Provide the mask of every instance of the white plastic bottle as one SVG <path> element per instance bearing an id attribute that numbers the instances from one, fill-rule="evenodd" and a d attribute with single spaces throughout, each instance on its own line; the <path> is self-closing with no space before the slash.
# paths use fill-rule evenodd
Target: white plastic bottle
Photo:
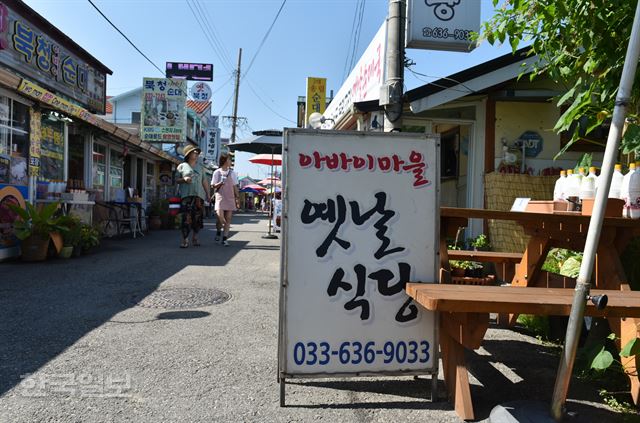
<path id="1" fill-rule="evenodd" d="M 560 177 L 556 180 L 554 188 L 554 200 L 565 200 L 565 188 L 567 180 L 566 171 L 562 170 L 560 173 Z"/>
<path id="2" fill-rule="evenodd" d="M 595 198 L 596 180 L 597 176 L 595 167 L 589 167 L 589 174 L 583 177 L 580 184 L 580 189 L 579 196 L 580 200 L 587 199 Z"/>
<path id="3" fill-rule="evenodd" d="M 620 198 L 624 200 L 625 204 L 623 210 L 623 217 L 629 217 L 629 208 L 630 204 L 629 195 L 629 184 L 631 175 L 635 172 L 636 168 L 635 163 L 629 163 L 629 171 L 624 175 L 620 191 Z"/>
<path id="4" fill-rule="evenodd" d="M 620 198 L 622 182 L 625 176 L 621 173 L 622 168 L 621 164 L 616 164 L 614 170 L 612 177 L 608 198 Z"/>
<path id="5" fill-rule="evenodd" d="M 625 205 L 628 205 L 628 216 L 633 219 L 640 219 L 640 163 L 636 161 L 636 170 L 631 174 L 629 178 L 628 189 L 628 200 L 625 200 Z"/>
<path id="6" fill-rule="evenodd" d="M 580 189 L 581 176 L 578 174 L 574 174 L 573 169 L 567 169 L 567 180 L 565 190 L 565 196 L 568 200 L 571 197 L 579 197 Z"/>

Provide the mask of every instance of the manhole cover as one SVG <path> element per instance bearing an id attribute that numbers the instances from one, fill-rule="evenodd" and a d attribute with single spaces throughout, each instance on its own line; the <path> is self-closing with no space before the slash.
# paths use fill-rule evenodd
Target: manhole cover
<path id="1" fill-rule="evenodd" d="M 230 295 L 222 291 L 215 289 L 191 288 L 173 288 L 157 290 L 149 294 L 138 293 L 129 295 L 126 299 L 127 304 L 146 308 L 169 309 L 181 309 L 202 307 L 224 303 L 230 299 Z"/>

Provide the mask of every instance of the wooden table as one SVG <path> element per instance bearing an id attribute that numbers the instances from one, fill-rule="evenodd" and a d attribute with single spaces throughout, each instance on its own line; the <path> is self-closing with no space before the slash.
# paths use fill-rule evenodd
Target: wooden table
<path id="1" fill-rule="evenodd" d="M 459 415 L 464 419 L 474 419 L 463 348 L 478 349 L 488 327 L 489 312 L 508 313 L 513 321 L 518 314 L 557 315 L 568 315 L 574 291 L 575 280 L 553 277 L 541 269 L 549 250 L 556 247 L 582 251 L 585 243 L 590 217 L 572 213 L 551 214 L 522 212 L 511 212 L 477 209 L 441 208 L 440 255 L 441 266 L 440 283 L 419 288 L 412 284 L 407 285 L 407 293 L 424 307 L 442 312 L 440 320 L 440 344 L 445 372 L 445 382 Z M 513 288 L 445 285 L 451 282 L 449 255 L 446 239 L 454 236 L 459 227 L 466 227 L 470 218 L 517 221 L 531 238 L 516 269 L 512 282 Z M 633 237 L 640 236 L 640 220 L 605 217 L 594 270 L 594 295 L 600 290 L 608 291 L 610 304 L 601 316 L 606 317 L 619 340 L 618 347 L 638 336 L 640 317 L 640 293 L 631 293 L 619 257 Z M 640 398 L 640 383 L 634 358 L 622 360 L 631 382 L 631 392 L 634 401 L 637 405 Z M 594 313 L 592 307 L 587 307 L 587 313 Z M 518 260 L 511 255 L 504 260 Z M 466 259 L 458 254 L 457 259 Z"/>

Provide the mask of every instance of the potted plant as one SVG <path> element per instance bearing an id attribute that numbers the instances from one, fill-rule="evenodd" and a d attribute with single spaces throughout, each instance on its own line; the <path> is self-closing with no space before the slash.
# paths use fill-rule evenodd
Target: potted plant
<path id="1" fill-rule="evenodd" d="M 479 234 L 476 238 L 472 238 L 470 241 L 470 245 L 477 251 L 489 251 L 491 247 L 487 236 L 483 234 Z"/>
<path id="2" fill-rule="evenodd" d="M 96 228 L 89 225 L 83 224 L 80 231 L 80 246 L 83 253 L 87 253 L 91 250 L 96 247 L 100 244 L 100 231 Z"/>
<path id="3" fill-rule="evenodd" d="M 71 215 L 63 216 L 59 219 L 59 225 L 66 227 L 66 231 L 63 234 L 63 243 L 64 245 L 60 254 L 60 258 L 68 258 L 72 255 L 79 256 L 81 249 L 80 243 L 81 239 L 81 235 L 82 223 L 78 217 Z"/>
<path id="4" fill-rule="evenodd" d="M 168 220 L 168 204 L 166 200 L 155 199 L 151 204 L 149 211 L 149 223 L 150 229 L 156 230 L 161 228 L 167 224 Z"/>
<path id="5" fill-rule="evenodd" d="M 454 260 L 450 260 L 450 265 L 452 269 L 452 276 L 463 277 L 482 277 L 482 264 L 478 262 L 470 261 Z"/>
<path id="6" fill-rule="evenodd" d="M 58 203 L 50 203 L 43 207 L 40 211 L 34 206 L 27 202 L 25 210 L 15 205 L 9 205 L 10 209 L 19 216 L 13 224 L 15 236 L 22 241 L 21 247 L 22 255 L 22 259 L 26 261 L 46 261 L 50 240 L 54 239 L 56 245 L 61 238 L 60 234 L 65 232 L 67 228 L 59 224 L 59 218 L 54 215 L 58 208 Z"/>

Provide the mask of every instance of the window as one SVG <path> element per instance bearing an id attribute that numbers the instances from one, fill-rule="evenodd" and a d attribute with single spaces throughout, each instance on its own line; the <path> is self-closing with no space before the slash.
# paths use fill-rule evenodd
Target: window
<path id="1" fill-rule="evenodd" d="M 96 191 L 98 200 L 104 200 L 104 194 L 106 178 L 106 155 L 107 151 L 105 146 L 95 143 L 93 144 L 93 173 L 92 177 L 93 183 L 93 189 Z"/>
<path id="2" fill-rule="evenodd" d="M 110 194 L 110 199 L 114 200 L 116 198 L 115 191 L 123 188 L 124 181 L 123 179 L 124 171 L 123 167 L 124 163 L 124 159 L 123 154 L 115 150 L 111 149 L 110 154 L 109 180 Z"/>
<path id="3" fill-rule="evenodd" d="M 28 185 L 28 162 L 29 140 L 29 126 L 30 122 L 29 113 L 29 107 L 5 97 L 0 97 L 0 184 Z"/>
<path id="4" fill-rule="evenodd" d="M 69 189 L 84 189 L 85 183 L 85 136 L 79 132 L 75 134 L 69 134 L 69 154 L 68 179 Z"/>
<path id="5" fill-rule="evenodd" d="M 61 181 L 65 179 L 64 146 L 64 122 L 60 121 L 57 116 L 51 113 L 43 113 L 42 117 L 41 132 L 41 157 L 40 180 L 45 182 L 54 181 Z"/>
<path id="6" fill-rule="evenodd" d="M 131 115 L 131 123 L 134 124 L 139 124 L 141 119 L 141 112 L 132 112 Z"/>
<path id="7" fill-rule="evenodd" d="M 459 127 L 456 127 L 448 131 L 441 133 L 441 147 L 440 151 L 441 169 L 441 178 L 456 178 L 458 175 L 459 147 L 458 149 L 459 139 Z"/>

